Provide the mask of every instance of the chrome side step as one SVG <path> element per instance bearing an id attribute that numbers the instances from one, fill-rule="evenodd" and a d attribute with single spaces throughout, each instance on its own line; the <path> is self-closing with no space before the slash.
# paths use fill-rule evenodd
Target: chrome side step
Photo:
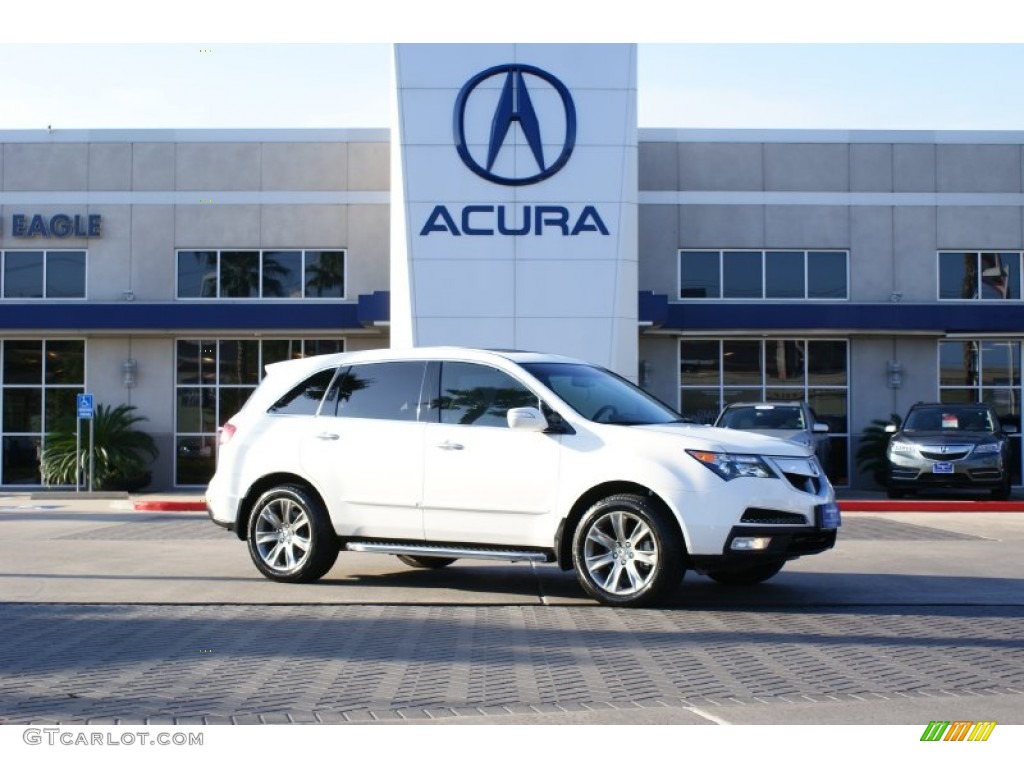
<path id="1" fill-rule="evenodd" d="M 554 562 L 554 555 L 539 551 L 505 549 L 500 547 L 471 547 L 362 541 L 345 542 L 343 549 L 350 551 L 385 554 L 497 560 L 515 562 Z"/>

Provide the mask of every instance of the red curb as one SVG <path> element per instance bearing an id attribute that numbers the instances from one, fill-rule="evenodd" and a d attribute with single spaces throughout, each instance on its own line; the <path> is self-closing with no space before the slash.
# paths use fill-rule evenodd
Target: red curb
<path id="1" fill-rule="evenodd" d="M 164 500 L 149 500 L 145 501 L 136 501 L 134 504 L 135 511 L 161 511 L 202 512 L 206 512 L 206 505 L 204 501 Z"/>
<path id="2" fill-rule="evenodd" d="M 948 501 L 926 500 L 846 500 L 838 502 L 842 512 L 1009 512 L 1024 513 L 1024 502 L 1005 501 L 1001 502 L 991 501 L 953 500 Z"/>

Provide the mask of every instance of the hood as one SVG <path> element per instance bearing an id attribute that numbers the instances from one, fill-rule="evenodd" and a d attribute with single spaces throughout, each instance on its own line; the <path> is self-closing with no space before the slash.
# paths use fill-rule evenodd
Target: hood
<path id="1" fill-rule="evenodd" d="M 679 423 L 641 425 L 622 427 L 627 429 L 654 432 L 676 436 L 693 444 L 685 447 L 720 452 L 743 453 L 752 453 L 773 456 L 808 457 L 814 454 L 812 448 L 770 435 L 741 430 Z"/>

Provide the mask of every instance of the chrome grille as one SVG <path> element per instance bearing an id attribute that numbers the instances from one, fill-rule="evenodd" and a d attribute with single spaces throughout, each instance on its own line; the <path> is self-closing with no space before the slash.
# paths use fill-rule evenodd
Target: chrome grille
<path id="1" fill-rule="evenodd" d="M 973 446 L 969 444 L 951 444 L 949 445 L 921 445 L 919 450 L 922 457 L 928 460 L 935 461 L 955 461 L 965 458 L 970 452 Z"/>

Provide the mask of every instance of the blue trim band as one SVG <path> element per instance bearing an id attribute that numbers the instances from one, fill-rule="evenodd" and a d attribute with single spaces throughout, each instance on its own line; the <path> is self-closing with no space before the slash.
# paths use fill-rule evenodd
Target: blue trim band
<path id="1" fill-rule="evenodd" d="M 736 330 L 765 331 L 810 331 L 910 333 L 1016 333 L 1024 335 L 1024 302 L 990 302 L 913 304 L 905 303 L 806 303 L 668 302 L 668 296 L 640 291 L 639 319 L 661 329 L 694 332 L 716 332 Z"/>

